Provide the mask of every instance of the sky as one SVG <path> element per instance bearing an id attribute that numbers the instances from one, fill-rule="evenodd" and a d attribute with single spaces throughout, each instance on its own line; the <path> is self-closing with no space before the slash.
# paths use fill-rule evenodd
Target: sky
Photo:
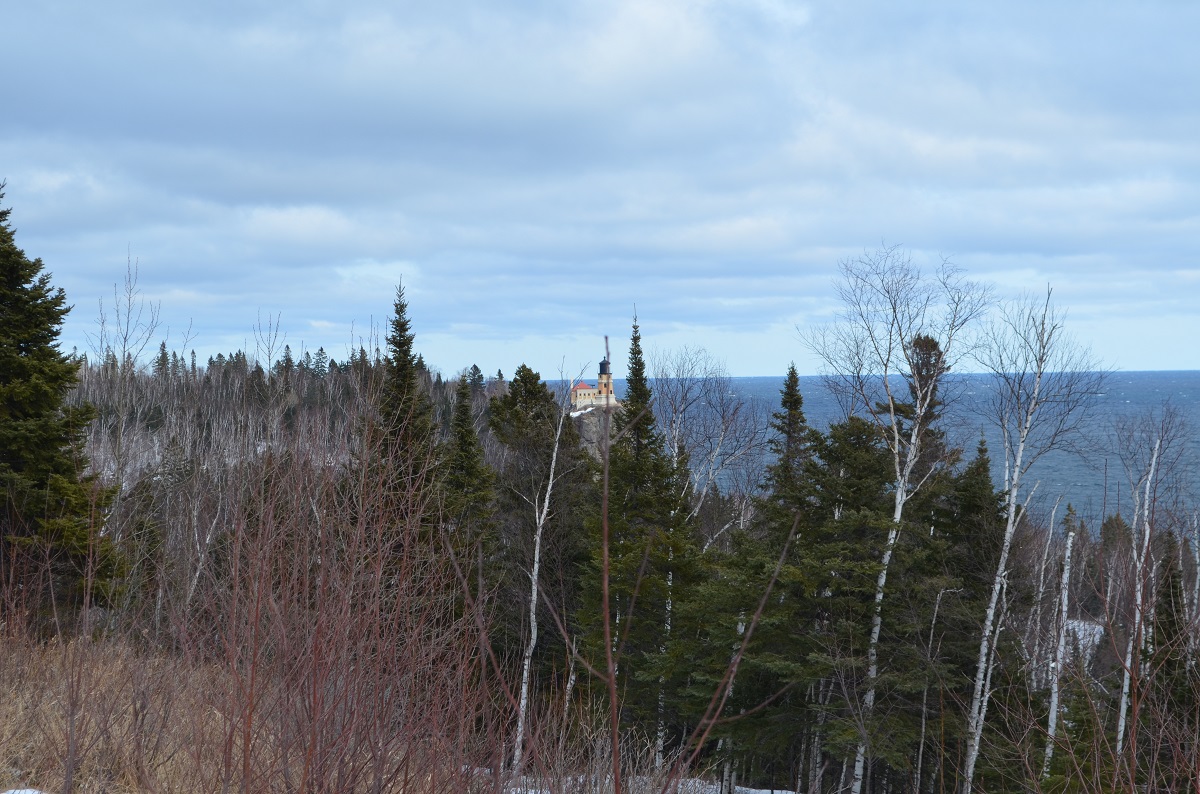
<path id="1" fill-rule="evenodd" d="M 703 348 L 734 376 L 781 375 L 792 360 L 804 375 L 819 370 L 801 335 L 836 317 L 838 262 L 895 245 L 925 268 L 947 258 L 1004 299 L 1051 286 L 1071 332 L 1107 366 L 1129 370 L 1200 369 L 1200 46 L 1200 4 L 1180 2 L 792 2 L 788 0 L 337 0 L 212 0 L 202 3 L 44 1 L 7 4 L 0 57 L 0 172 L 19 246 L 42 262 L 75 307 L 63 329 L 62 344 L 87 351 L 129 265 L 136 265 L 139 297 L 159 311 L 155 340 L 200 354 L 265 349 L 267 337 L 342 360 L 390 318 L 397 284 L 403 282 L 419 353 L 447 376 L 475 364 L 490 373 L 526 363 L 547 377 L 593 375 L 609 335 L 616 377 L 622 377 L 634 312 L 650 351 Z"/>

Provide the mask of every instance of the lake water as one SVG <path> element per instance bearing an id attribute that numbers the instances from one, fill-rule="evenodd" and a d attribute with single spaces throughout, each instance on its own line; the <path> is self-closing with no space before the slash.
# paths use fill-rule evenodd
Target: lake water
<path id="1" fill-rule="evenodd" d="M 1200 371 L 1169 371 L 1165 372 L 1115 372 L 1106 377 L 1103 390 L 1095 398 L 1086 437 L 1080 439 L 1079 450 L 1054 452 L 1037 461 L 1027 476 L 1027 487 L 1039 482 L 1034 501 L 1035 507 L 1047 511 L 1060 496 L 1064 507 L 1069 502 L 1091 523 L 1103 513 L 1129 510 L 1129 478 L 1117 449 L 1115 426 L 1122 417 L 1135 417 L 1162 411 L 1166 402 L 1181 415 L 1186 429 L 1200 428 Z M 958 400 L 946 409 L 943 425 L 949 440 L 972 455 L 981 433 L 988 443 L 993 462 L 993 477 L 998 485 L 1002 480 L 1003 456 L 998 434 L 985 415 L 992 377 L 985 375 L 958 375 L 953 379 Z M 801 377 L 800 382 L 806 416 L 812 426 L 822 429 L 842 418 L 842 411 L 820 377 Z M 736 393 L 771 410 L 777 410 L 784 376 L 733 378 L 730 385 Z M 1181 441 L 1183 451 L 1175 468 L 1178 479 L 1186 485 L 1196 482 L 1196 474 L 1200 469 L 1200 442 L 1192 432 Z M 624 383 L 618 380 L 613 384 L 619 398 L 623 393 Z"/>

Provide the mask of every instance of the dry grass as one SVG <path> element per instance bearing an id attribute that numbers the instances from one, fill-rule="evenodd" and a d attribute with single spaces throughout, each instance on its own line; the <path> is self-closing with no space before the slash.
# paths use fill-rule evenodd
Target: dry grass
<path id="1" fill-rule="evenodd" d="M 196 747 L 205 744 L 204 701 L 212 673 L 183 667 L 161 658 L 136 654 L 128 645 L 85 641 L 39 643 L 13 638 L 0 639 L 0 789 L 29 786 L 49 791 L 108 792 L 168 792 L 197 791 Z"/>
<path id="2" fill-rule="evenodd" d="M 231 683 L 216 666 L 201 667 L 155 654 L 140 653 L 121 641 L 34 642 L 0 638 L 0 789 L 31 787 L 46 791 L 90 793 L 232 791 L 329 791 L 335 789 L 304 774 L 304 765 L 312 763 L 312 755 L 298 752 L 284 729 L 284 709 L 277 709 L 252 724 L 251 779 L 244 779 L 235 740 L 242 739 L 240 710 L 230 708 Z M 447 769 L 436 757 L 446 757 L 433 742 L 387 742 L 390 755 L 379 776 L 360 774 L 339 790 L 412 791 L 460 790 L 462 767 Z M 360 759 L 340 758 L 344 769 L 369 769 L 374 759 L 360 747 Z M 279 704 L 288 701 L 280 690 L 262 699 Z"/>
<path id="3" fill-rule="evenodd" d="M 565 723 L 560 704 L 541 722 L 524 779 L 520 782 L 482 771 L 504 751 L 483 741 L 473 754 L 458 746 L 452 751 L 431 735 L 410 735 L 400 742 L 389 736 L 384 774 L 345 776 L 345 788 L 329 785 L 331 778 L 304 777 L 303 766 L 313 760 L 296 751 L 294 739 L 284 728 L 289 708 L 265 709 L 263 717 L 251 724 L 253 773 L 246 779 L 236 751 L 243 723 L 231 695 L 237 687 L 217 663 L 201 665 L 134 648 L 131 643 L 115 639 L 42 642 L 18 637 L 0 637 L 0 790 L 29 787 L 51 792 L 126 794 L 214 791 L 363 791 L 394 792 L 495 791 L 523 783 L 531 790 L 593 794 L 612 792 L 611 749 L 603 714 L 576 710 Z M 631 738 L 625 749 L 624 791 L 649 793 L 670 789 L 664 771 L 654 771 L 650 742 Z M 355 769 L 369 768 L 373 760 L 364 745 L 359 745 L 360 759 L 337 759 Z M 289 694 L 273 686 L 263 703 L 288 704 Z M 470 754 L 480 764 L 464 764 Z"/>

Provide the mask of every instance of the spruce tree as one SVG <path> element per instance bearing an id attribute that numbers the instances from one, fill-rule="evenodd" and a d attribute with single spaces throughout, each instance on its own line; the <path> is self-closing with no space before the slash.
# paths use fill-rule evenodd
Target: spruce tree
<path id="1" fill-rule="evenodd" d="M 414 336 L 408 316 L 408 306 L 402 286 L 398 286 L 394 306 L 394 312 L 386 339 L 387 353 L 383 360 L 384 377 L 380 407 L 386 444 L 386 454 L 393 464 L 403 486 L 414 487 L 432 483 L 434 426 L 433 409 L 423 383 L 422 368 L 414 351 Z"/>
<path id="2" fill-rule="evenodd" d="M 768 443 L 775 460 L 766 468 L 766 494 L 762 506 L 765 519 L 774 523 L 771 534 L 778 536 L 780 531 L 787 533 L 797 514 L 810 506 L 811 490 L 808 483 L 808 467 L 813 457 L 814 431 L 808 426 L 803 409 L 803 398 L 800 392 L 798 375 L 794 363 L 789 368 L 781 391 L 780 410 L 772 414 L 770 425 L 775 434 Z"/>
<path id="3" fill-rule="evenodd" d="M 582 448 L 575 424 L 562 416 L 562 405 L 537 372 L 523 364 L 518 366 L 506 392 L 490 400 L 489 427 L 502 449 L 497 475 L 496 541 L 484 546 L 496 595 L 495 646 L 514 657 L 526 641 L 529 623 L 528 604 L 539 512 L 549 492 L 550 505 L 543 528 L 540 556 L 540 602 L 556 605 L 554 611 L 573 634 L 573 616 L 579 605 L 580 578 L 587 552 L 585 520 L 597 504 L 593 465 Z M 541 637 L 536 664 L 540 667 L 561 663 L 566 650 L 549 609 L 541 619 Z"/>
<path id="4" fill-rule="evenodd" d="M 692 666 L 684 696 L 689 721 L 699 722 L 708 708 L 714 689 L 721 686 L 734 650 L 742 643 L 749 615 L 768 587 L 772 593 L 740 665 L 724 714 L 743 716 L 715 725 L 712 736 L 720 740 L 725 762 L 753 766 L 758 759 L 770 761 L 789 754 L 799 743 L 812 714 L 799 682 L 807 682 L 810 655 L 819 649 L 813 642 L 809 561 L 805 548 L 811 511 L 809 477 L 815 433 L 807 424 L 795 365 L 790 365 L 780 393 L 780 409 L 772 414 L 770 426 L 774 433 L 767 445 L 773 457 L 767 468 L 763 493 L 757 501 L 754 520 L 746 530 L 732 532 L 729 552 L 710 546 L 704 557 L 709 575 L 697 586 L 693 597 L 679 604 L 679 625 L 695 625 L 699 630 L 684 639 Z M 783 784 L 787 776 L 760 778 L 755 785 Z M 776 578 L 776 567 L 789 536 L 794 537 Z"/>
<path id="5" fill-rule="evenodd" d="M 663 451 L 663 441 L 655 425 L 655 419 L 652 408 L 652 393 L 646 373 L 639 326 L 635 318 L 632 329 L 627 378 L 624 399 L 616 417 L 615 428 L 621 439 L 613 448 L 613 453 L 620 453 L 630 462 L 644 468 L 657 464 L 657 459 Z"/>
<path id="6" fill-rule="evenodd" d="M 477 540 L 494 508 L 494 474 L 484 461 L 482 447 L 475 427 L 472 389 L 465 373 L 457 384 L 449 437 L 443 454 L 444 476 L 443 487 L 445 512 L 455 534 L 454 545 L 461 550 L 467 549 Z"/>
<path id="7" fill-rule="evenodd" d="M 83 475 L 87 465 L 83 452 L 83 430 L 94 415 L 90 407 L 68 407 L 65 399 L 77 381 L 79 361 L 61 351 L 58 340 L 64 318 L 70 310 L 63 289 L 53 287 L 40 259 L 30 260 L 17 245 L 7 209 L 0 209 L 0 501 L 0 578 L 18 569 L 14 555 L 27 550 L 32 560 L 49 560 L 58 594 L 80 595 L 79 586 L 90 579 L 103 585 L 112 574 L 113 559 L 108 541 L 102 541 L 97 525 L 106 500 L 91 476 Z M 0 579 L 6 586 L 17 584 Z"/>
<path id="8" fill-rule="evenodd" d="M 666 695 L 686 683 L 688 661 L 675 655 L 674 605 L 686 598 L 697 577 L 699 552 L 686 520 L 687 460 L 679 455 L 674 466 L 657 429 L 652 408 L 653 393 L 646 375 L 639 327 L 635 319 L 632 331 L 625 397 L 614 422 L 617 438 L 609 453 L 610 610 L 619 638 L 619 669 L 627 716 L 651 733 L 662 727 L 679 739 L 678 698 Z M 594 654 L 603 654 L 597 608 L 592 611 L 591 647 Z M 599 595 L 599 564 L 594 562 L 593 572 L 597 578 L 588 591 Z"/>

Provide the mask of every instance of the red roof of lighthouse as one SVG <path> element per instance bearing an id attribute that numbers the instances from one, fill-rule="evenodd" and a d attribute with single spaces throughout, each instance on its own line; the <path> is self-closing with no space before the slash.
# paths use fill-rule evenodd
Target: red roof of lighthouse
<path id="1" fill-rule="evenodd" d="M 574 386 L 572 390 L 573 392 L 582 389 L 589 389 L 593 388 L 585 382 L 580 382 Z"/>

